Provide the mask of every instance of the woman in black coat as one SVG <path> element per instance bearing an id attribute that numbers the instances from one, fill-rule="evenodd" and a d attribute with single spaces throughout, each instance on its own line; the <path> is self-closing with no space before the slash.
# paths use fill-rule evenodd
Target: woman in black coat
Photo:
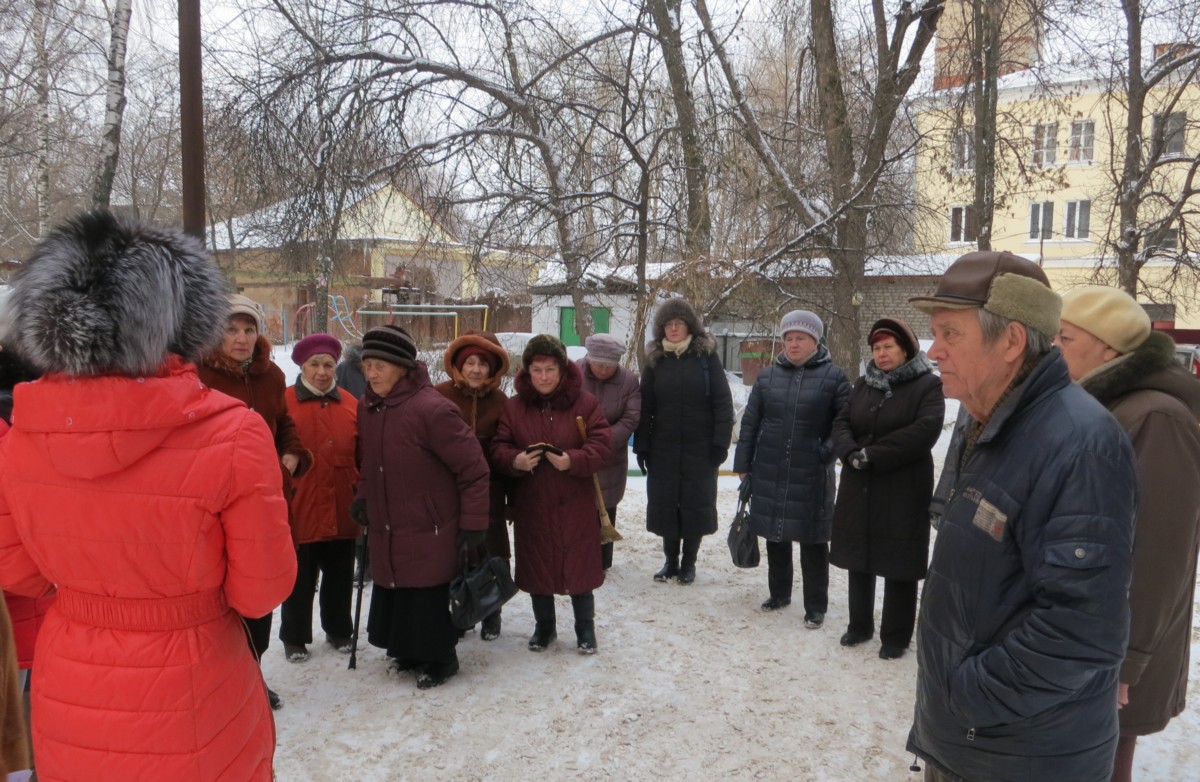
<path id="1" fill-rule="evenodd" d="M 647 474 L 647 530 L 662 537 L 666 562 L 653 578 L 660 583 L 677 576 L 679 584 L 691 584 L 695 578 L 695 564 L 701 538 L 717 531 L 716 497 L 718 469 L 727 457 L 733 426 L 732 398 L 723 366 L 716 352 L 716 341 L 704 328 L 700 319 L 686 299 L 678 298 L 664 302 L 654 317 L 654 339 L 646 347 L 646 362 L 640 383 L 641 415 L 633 446 L 639 467 Z"/>
<path id="2" fill-rule="evenodd" d="M 872 326 L 868 340 L 874 356 L 851 393 L 850 402 L 833 423 L 834 451 L 844 464 L 834 517 L 831 562 L 849 571 L 849 627 L 841 639 L 842 646 L 854 646 L 873 638 L 876 576 L 884 577 L 880 658 L 892 660 L 903 655 L 911 640 L 915 624 L 918 581 L 925 576 L 930 533 L 929 510 L 933 487 L 933 463 L 931 451 L 941 432 L 945 408 L 942 385 L 908 325 L 897 319 L 881 319 Z"/>
<path id="3" fill-rule="evenodd" d="M 744 480 L 751 480 L 750 528 L 767 542 L 769 598 L 762 604 L 763 611 L 774 611 L 790 605 L 793 582 L 792 543 L 799 541 L 806 627 L 813 629 L 822 626 L 828 603 L 828 546 L 834 494 L 833 453 L 829 439 L 833 420 L 848 398 L 850 386 L 844 371 L 832 363 L 828 350 L 819 343 L 824 330 L 820 318 L 812 312 L 797 309 L 784 316 L 779 329 L 785 346 L 773 365 L 758 375 L 743 415 L 733 467 Z"/>

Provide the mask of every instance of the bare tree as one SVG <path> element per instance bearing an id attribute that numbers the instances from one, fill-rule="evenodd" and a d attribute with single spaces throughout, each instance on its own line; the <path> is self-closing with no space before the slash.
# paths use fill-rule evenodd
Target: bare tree
<path id="1" fill-rule="evenodd" d="M 108 75 L 106 89 L 105 115 L 101 137 L 100 161 L 93 189 L 92 201 L 95 206 L 109 206 L 120 153 L 122 123 L 126 102 L 125 90 L 126 76 L 125 58 L 129 32 L 132 0 L 117 0 L 110 19 L 110 43 L 108 51 Z"/>

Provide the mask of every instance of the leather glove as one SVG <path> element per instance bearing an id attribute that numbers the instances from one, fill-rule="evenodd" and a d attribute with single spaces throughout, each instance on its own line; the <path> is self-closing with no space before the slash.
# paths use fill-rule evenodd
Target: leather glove
<path id="1" fill-rule="evenodd" d="M 639 469 L 643 475 L 647 475 L 647 460 L 644 454 L 638 453 L 636 456 L 636 462 Z"/>
<path id="2" fill-rule="evenodd" d="M 865 449 L 859 449 L 848 454 L 847 459 L 847 463 L 853 468 L 857 470 L 866 470 L 869 466 L 869 461 Z"/>
<path id="3" fill-rule="evenodd" d="M 351 519 L 357 524 L 364 527 L 368 526 L 367 503 L 365 499 L 357 498 L 351 502 L 349 511 Z"/>
<path id="4" fill-rule="evenodd" d="M 485 541 L 486 533 L 484 530 L 461 530 L 458 532 L 457 543 L 459 548 L 467 547 L 468 548 L 474 548 L 483 545 Z"/>
<path id="5" fill-rule="evenodd" d="M 713 447 L 710 455 L 714 466 L 719 467 L 724 463 L 728 455 L 728 448 Z"/>

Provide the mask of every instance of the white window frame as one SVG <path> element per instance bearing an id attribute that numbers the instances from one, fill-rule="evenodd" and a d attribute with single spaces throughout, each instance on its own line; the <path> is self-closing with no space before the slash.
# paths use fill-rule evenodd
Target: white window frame
<path id="1" fill-rule="evenodd" d="M 1163 139 L 1162 156 L 1167 158 L 1184 156 L 1186 152 L 1186 137 L 1187 115 L 1185 111 L 1177 111 L 1166 115 L 1158 114 L 1154 116 L 1154 131 L 1156 135 L 1160 126 L 1165 124 L 1163 131 Z"/>
<path id="2" fill-rule="evenodd" d="M 949 243 L 954 244 L 974 244 L 978 238 L 978 228 L 975 222 L 972 205 L 966 204 L 955 204 L 950 207 L 949 214 Z M 954 238 L 957 232 L 959 238 Z"/>
<path id="3" fill-rule="evenodd" d="M 957 172 L 973 172 L 975 168 L 975 159 L 974 136 L 972 129 L 958 129 L 954 134 L 952 140 L 952 161 L 953 169 Z"/>
<path id="4" fill-rule="evenodd" d="M 1086 240 L 1090 238 L 1090 200 L 1066 201 L 1064 223 L 1063 238 L 1067 239 Z"/>
<path id="5" fill-rule="evenodd" d="M 1052 122 L 1034 124 L 1033 136 L 1032 166 L 1037 167 L 1047 167 L 1056 164 L 1058 122 Z"/>
<path id="6" fill-rule="evenodd" d="M 1030 202 L 1030 216 L 1028 237 L 1029 241 L 1044 241 L 1053 239 L 1054 201 Z"/>
<path id="7" fill-rule="evenodd" d="M 1068 152 L 1068 161 L 1075 163 L 1090 163 L 1094 161 L 1095 136 L 1095 120 L 1076 120 L 1071 123 Z"/>

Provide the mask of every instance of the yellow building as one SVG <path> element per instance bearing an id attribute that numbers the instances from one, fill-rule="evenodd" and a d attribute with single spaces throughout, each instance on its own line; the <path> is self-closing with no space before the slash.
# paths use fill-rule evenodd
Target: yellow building
<path id="1" fill-rule="evenodd" d="M 1071 43 L 1050 39 L 1030 27 L 1006 23 L 1002 45 L 1015 52 L 1001 69 L 997 93 L 996 195 L 991 236 L 992 249 L 1011 251 L 1041 263 L 1055 288 L 1064 289 L 1082 284 L 1116 284 L 1115 247 L 1119 237 L 1115 182 L 1123 163 L 1127 97 L 1100 69 L 1105 59 L 1093 52 L 1072 51 Z M 936 49 L 935 90 L 917 101 L 919 141 L 914 172 L 918 211 L 915 241 L 919 252 L 964 253 L 975 247 L 978 230 L 973 209 L 975 168 L 971 111 L 964 98 L 970 91 L 962 47 L 940 43 Z M 1152 318 L 1182 328 L 1200 328 L 1195 263 L 1179 252 L 1180 232 L 1200 233 L 1200 195 L 1180 219 L 1145 238 L 1148 260 L 1139 278 L 1139 299 L 1152 306 Z M 1178 197 L 1190 172 L 1200 182 L 1196 169 L 1200 146 L 1200 84 L 1164 81 L 1147 95 L 1143 133 L 1148 140 L 1157 126 L 1163 129 L 1165 161 L 1152 188 Z M 960 2 L 955 13 L 948 10 L 939 27 L 939 37 L 959 41 L 967 18 Z M 1169 39 L 1150 40 L 1153 31 L 1146 29 L 1146 56 L 1175 56 L 1192 50 Z M 1162 216 L 1163 201 L 1145 201 L 1138 218 L 1145 222 Z M 1125 24 L 1118 18 L 1117 26 L 1097 31 L 1123 37 Z"/>

